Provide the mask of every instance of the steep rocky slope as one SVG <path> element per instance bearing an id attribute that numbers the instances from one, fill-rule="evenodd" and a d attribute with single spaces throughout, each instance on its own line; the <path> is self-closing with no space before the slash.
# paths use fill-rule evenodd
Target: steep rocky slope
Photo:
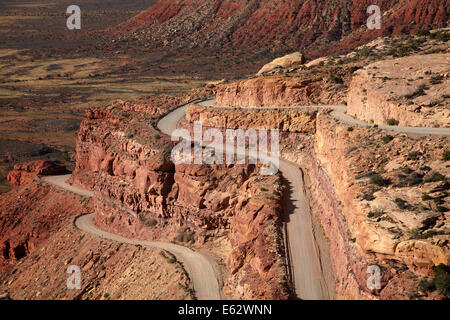
<path id="1" fill-rule="evenodd" d="M 447 137 L 431 136 L 422 137 L 380 130 L 378 126 L 360 127 L 339 122 L 329 111 L 306 106 L 313 104 L 347 104 L 347 109 L 369 121 L 358 104 L 363 95 L 383 90 L 389 94 L 374 94 L 378 102 L 371 105 L 374 113 L 383 114 L 377 108 L 385 104 L 403 104 L 404 100 L 388 99 L 393 96 L 403 97 L 404 93 L 396 87 L 403 85 L 410 90 L 425 82 L 429 87 L 423 95 L 414 98 L 413 103 L 418 104 L 435 98 L 440 100 L 431 111 L 446 112 L 446 97 L 448 38 L 442 33 L 443 40 L 435 41 L 435 35 L 402 37 L 392 39 L 380 38 L 346 55 L 335 57 L 326 57 L 307 66 L 280 68 L 264 76 L 217 86 L 217 104 L 230 107 L 217 109 L 191 105 L 187 110 L 187 119 L 191 121 L 201 120 L 203 125 L 222 128 L 277 128 L 281 130 L 281 151 L 282 157 L 298 164 L 304 171 L 307 189 L 315 222 L 315 236 L 329 244 L 320 247 L 322 258 L 333 266 L 337 299 L 410 299 L 415 298 L 438 299 L 443 297 L 427 291 L 420 286 L 421 279 L 432 274 L 434 266 L 450 264 L 449 202 L 448 181 L 450 172 L 448 167 L 450 145 Z M 369 290 L 367 286 L 367 267 L 374 264 L 380 266 L 382 274 L 381 290 Z M 434 115 L 429 111 L 414 113 L 414 123 L 408 116 L 395 118 L 403 121 L 403 125 L 424 124 Z M 254 109 L 259 106 L 288 106 L 307 105 L 301 109 L 293 108 Z M 442 125 L 448 120 L 444 113 L 432 119 Z M 288 94 L 292 88 L 303 90 L 304 94 Z M 384 72 L 391 72 L 395 79 L 384 79 Z M 369 73 L 365 81 L 360 78 Z M 379 81 L 378 85 L 373 85 L 372 81 Z"/>
<path id="2" fill-rule="evenodd" d="M 194 106 L 187 109 L 187 119 L 192 121 L 201 120 L 205 126 L 212 126 L 220 128 L 244 128 L 255 127 L 263 129 L 280 128 L 283 132 L 281 142 L 282 157 L 298 164 L 304 171 L 307 182 L 307 189 L 316 221 L 320 227 L 315 231 L 317 240 L 322 238 L 322 229 L 327 239 L 328 247 L 322 247 L 322 260 L 332 262 L 335 277 L 337 298 L 348 299 L 374 298 L 378 296 L 384 299 L 407 299 L 416 293 L 416 287 L 420 278 L 431 273 L 433 265 L 450 264 L 450 253 L 448 177 L 450 173 L 448 166 L 449 141 L 444 137 L 411 138 L 403 134 L 394 134 L 375 128 L 369 129 L 349 126 L 338 122 L 327 111 L 303 110 L 303 116 L 310 121 L 295 121 L 296 117 L 288 118 L 290 113 L 283 111 L 285 119 L 281 128 L 278 124 L 278 111 L 272 110 L 214 109 Z M 382 271 L 382 289 L 376 292 L 367 289 L 367 267 L 374 264 L 379 265 Z M 295 125 L 285 125 L 292 121 Z"/>
<path id="3" fill-rule="evenodd" d="M 1 196 L 0 201 L 1 250 L 0 263 L 0 292 L 9 294 L 12 299 L 125 299 L 193 299 L 189 278 L 179 263 L 169 254 L 159 250 L 119 244 L 86 234 L 73 226 L 73 219 L 80 214 L 85 214 L 92 211 L 91 201 L 68 192 L 60 190 L 35 180 Z M 68 290 L 66 283 L 69 276 L 66 272 L 70 264 L 81 267 L 81 290 Z"/>
<path id="4" fill-rule="evenodd" d="M 211 0 L 207 1 L 187 0 L 172 1 L 161 0 L 136 17 L 118 26 L 113 31 L 117 33 L 119 39 L 136 40 L 148 47 L 187 48 L 197 48 L 241 51 L 252 49 L 261 52 L 266 50 L 278 53 L 282 52 L 308 49 L 311 56 L 318 55 L 318 52 L 332 48 L 334 52 L 344 51 L 371 40 L 382 34 L 395 34 L 436 27 L 444 27 L 448 25 L 448 7 L 441 0 L 405 0 L 394 2 L 385 0 L 377 2 L 383 13 L 382 30 L 367 30 L 366 23 L 368 17 L 367 8 L 373 3 L 367 0 L 309 1 L 230 0 Z M 342 40 L 342 43 L 337 46 L 331 43 Z"/>
<path id="5" fill-rule="evenodd" d="M 104 229 L 119 234 L 146 240 L 158 240 L 175 241 L 198 248 L 213 248 L 208 252 L 221 264 L 226 264 L 224 284 L 224 291 L 230 298 L 280 299 L 288 298 L 289 292 L 286 283 L 280 220 L 282 188 L 278 176 L 261 177 L 255 165 L 216 166 L 200 165 L 176 165 L 169 159 L 173 144 L 168 136 L 164 136 L 150 125 L 156 121 L 155 115 L 162 114 L 162 110 L 156 111 L 152 103 L 137 111 L 131 103 L 118 102 L 108 108 L 88 111 L 88 119 L 83 121 L 78 135 L 76 168 L 72 175 L 72 182 L 95 191 L 93 201 L 96 225 Z M 221 239 L 225 243 L 218 250 L 214 250 L 214 242 Z"/>
<path id="6" fill-rule="evenodd" d="M 72 217 L 83 212 L 91 207 L 89 202 L 79 197 L 66 192 L 62 192 L 39 182 L 40 181 L 36 178 L 31 181 L 21 186 L 14 189 L 8 193 L 1 195 L 0 202 L 0 226 L 1 230 L 0 247 L 1 251 L 0 260 L 0 267 L 11 265 L 30 254 L 63 226 L 63 221 L 68 217 Z M 66 204 L 61 207 L 61 203 Z"/>

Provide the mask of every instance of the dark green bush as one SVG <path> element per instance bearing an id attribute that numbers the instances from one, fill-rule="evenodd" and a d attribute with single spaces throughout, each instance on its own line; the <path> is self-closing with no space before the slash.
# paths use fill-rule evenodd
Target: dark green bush
<path id="1" fill-rule="evenodd" d="M 445 161 L 449 161 L 450 159 L 450 150 L 447 150 L 443 152 L 442 160 L 443 159 Z"/>
<path id="2" fill-rule="evenodd" d="M 428 36 L 430 35 L 430 31 L 429 30 L 425 30 L 421 29 L 419 30 L 417 30 L 415 34 L 418 36 Z"/>
<path id="3" fill-rule="evenodd" d="M 377 174 L 375 174 L 370 177 L 370 183 L 375 184 L 379 186 L 388 186 L 390 184 L 390 180 L 388 179 L 384 179 L 381 175 Z"/>
<path id="4" fill-rule="evenodd" d="M 399 208 L 402 209 L 408 209 L 410 206 L 406 201 L 400 198 L 396 198 L 394 201 Z"/>
<path id="5" fill-rule="evenodd" d="M 424 181 L 428 183 L 429 182 L 435 182 L 442 181 L 446 181 L 446 177 L 438 172 L 433 172 L 428 176 L 426 177 Z"/>
<path id="6" fill-rule="evenodd" d="M 395 119 L 391 118 L 387 120 L 386 123 L 391 126 L 394 126 L 399 124 L 399 121 Z"/>
<path id="7" fill-rule="evenodd" d="M 424 292 L 431 292 L 438 291 L 438 293 L 448 298 L 450 297 L 450 266 L 442 264 L 433 267 L 433 278 L 429 280 L 428 278 L 422 279 L 419 284 L 419 289 Z"/>
<path id="8" fill-rule="evenodd" d="M 385 135 L 387 136 L 382 137 L 382 140 L 384 144 L 388 144 L 390 142 L 394 139 L 394 137 L 390 135 Z"/>

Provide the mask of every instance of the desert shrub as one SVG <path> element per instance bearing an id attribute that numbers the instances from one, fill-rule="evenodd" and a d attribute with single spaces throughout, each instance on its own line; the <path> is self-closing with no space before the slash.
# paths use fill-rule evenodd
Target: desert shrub
<path id="1" fill-rule="evenodd" d="M 260 190 L 264 192 L 270 191 L 266 188 L 262 187 Z"/>
<path id="2" fill-rule="evenodd" d="M 443 152 L 442 160 L 447 161 L 449 161 L 450 159 L 450 150 L 447 150 Z"/>
<path id="3" fill-rule="evenodd" d="M 382 137 L 382 140 L 384 144 L 388 144 L 390 142 L 394 139 L 394 137 L 390 135 L 385 135 L 387 136 Z"/>
<path id="4" fill-rule="evenodd" d="M 410 239 L 421 239 L 422 237 L 422 236 L 421 232 L 419 228 L 414 228 L 409 231 L 410 235 Z"/>
<path id="5" fill-rule="evenodd" d="M 430 31 L 428 30 L 418 29 L 420 30 L 417 30 L 415 34 L 418 36 L 428 36 L 430 35 Z"/>
<path id="6" fill-rule="evenodd" d="M 432 197 L 425 193 L 423 193 L 421 198 L 422 198 L 423 201 L 428 201 L 433 199 Z"/>
<path id="7" fill-rule="evenodd" d="M 433 172 L 428 176 L 426 177 L 424 181 L 428 183 L 429 182 L 435 182 L 442 181 L 446 181 L 446 177 L 438 172 Z"/>
<path id="8" fill-rule="evenodd" d="M 384 179 L 381 175 L 377 174 L 375 174 L 370 177 L 370 183 L 373 184 L 380 186 L 388 186 L 390 184 L 390 180 L 388 179 Z"/>
<path id="9" fill-rule="evenodd" d="M 439 75 L 431 77 L 430 82 L 430 83 L 434 85 L 442 83 L 443 77 L 442 75 Z"/>
<path id="10" fill-rule="evenodd" d="M 334 74 L 335 73 L 329 73 L 328 78 L 331 82 L 339 84 L 342 84 L 343 83 L 343 79 L 339 76 Z"/>
<path id="11" fill-rule="evenodd" d="M 350 132 L 354 131 L 354 128 L 353 127 L 349 127 L 348 126 L 347 131 Z"/>
<path id="12" fill-rule="evenodd" d="M 431 33 L 429 36 L 431 39 L 439 40 L 445 42 L 449 40 L 450 38 L 450 34 L 447 32 L 438 31 L 438 32 Z"/>
<path id="13" fill-rule="evenodd" d="M 399 123 L 399 121 L 393 118 L 391 118 L 386 121 L 387 125 L 394 126 L 394 125 L 398 125 Z"/>
<path id="14" fill-rule="evenodd" d="M 436 207 L 436 211 L 440 213 L 443 213 L 448 211 L 448 208 L 447 208 L 443 206 L 439 205 L 437 206 Z"/>
<path id="15" fill-rule="evenodd" d="M 410 206 L 406 201 L 400 198 L 396 198 L 394 201 L 399 208 L 402 209 L 408 209 Z"/>
<path id="16" fill-rule="evenodd" d="M 438 293 L 448 298 L 450 297 L 450 266 L 442 264 L 433 267 L 433 277 L 429 280 L 428 278 L 422 279 L 419 283 L 419 289 L 424 292 L 431 292 L 438 291 Z"/>
<path id="17" fill-rule="evenodd" d="M 409 177 L 407 178 L 407 182 L 408 186 L 413 186 L 421 184 L 423 181 L 423 175 L 422 175 L 418 173 L 414 173 Z"/>
<path id="18" fill-rule="evenodd" d="M 367 218 L 373 218 L 375 219 L 380 217 L 384 215 L 384 211 L 380 209 L 377 209 L 370 211 L 367 216 L 369 217 Z"/>
<path id="19" fill-rule="evenodd" d="M 403 173 L 408 174 L 412 174 L 410 173 L 415 172 L 413 170 L 407 167 L 405 167 L 401 169 Z"/>
<path id="20" fill-rule="evenodd" d="M 144 221 L 144 225 L 148 227 L 153 227 L 157 225 L 158 221 L 156 219 L 150 218 L 151 219 L 147 219 Z"/>
<path id="21" fill-rule="evenodd" d="M 408 155 L 407 160 L 418 160 L 419 156 L 423 154 L 422 153 L 417 151 L 412 151 L 414 152 L 409 152 Z"/>
<path id="22" fill-rule="evenodd" d="M 374 193 L 366 193 L 362 196 L 362 200 L 371 201 L 375 199 L 374 195 L 372 194 Z"/>

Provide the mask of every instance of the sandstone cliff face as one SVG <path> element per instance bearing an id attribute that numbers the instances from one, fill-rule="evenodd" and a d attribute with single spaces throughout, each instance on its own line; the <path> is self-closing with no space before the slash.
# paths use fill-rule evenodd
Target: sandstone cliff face
<path id="1" fill-rule="evenodd" d="M 397 137 L 387 145 L 381 142 L 384 133 L 374 130 L 367 132 L 363 129 L 347 130 L 347 126 L 338 124 L 326 114 L 318 115 L 315 149 L 318 160 L 328 174 L 340 203 L 349 233 L 347 241 L 353 238 L 359 255 L 368 262 L 384 265 L 389 269 L 398 262 L 419 273 L 428 273 L 433 265 L 450 263 L 450 252 L 448 226 L 450 216 L 446 213 L 438 213 L 437 208 L 421 205 L 421 194 L 430 194 L 430 200 L 436 191 L 446 189 L 445 182 L 432 182 L 427 179 L 433 172 L 441 172 L 445 177 L 450 173 L 441 158 L 443 152 L 438 146 L 442 143 L 444 149 L 449 147 L 448 142 L 445 138 L 425 138 L 418 141 L 403 136 Z M 382 174 L 385 180 L 394 185 L 390 187 L 376 187 L 368 181 L 368 177 L 373 177 L 376 172 Z M 448 195 L 445 191 L 437 199 L 448 208 Z M 424 177 L 412 182 L 411 178 L 398 172 L 407 172 L 415 177 Z M 419 159 L 409 156 L 415 152 L 420 155 Z M 423 236 L 412 235 L 417 229 Z M 364 279 L 358 279 L 360 286 L 364 286 Z M 424 176 L 420 170 L 425 170 Z"/>
<path id="2" fill-rule="evenodd" d="M 271 194 L 277 177 L 260 177 L 254 165 L 237 166 L 175 165 L 170 161 L 170 152 L 173 145 L 169 137 L 164 136 L 149 125 L 154 120 L 152 112 L 140 113 L 129 107 L 123 108 L 124 104 L 116 104 L 104 110 L 89 111 L 87 120 L 83 121 L 78 135 L 76 168 L 72 176 L 72 182 L 94 190 L 93 199 L 96 225 L 122 235 L 152 240 L 156 239 L 189 243 L 195 246 L 204 244 L 216 237 L 227 236 L 231 245 L 231 251 L 226 254 L 230 276 L 226 279 L 224 291 L 233 298 L 282 299 L 287 298 L 288 292 L 283 268 L 280 262 L 281 250 L 279 216 L 281 211 L 279 195 Z"/>
<path id="3" fill-rule="evenodd" d="M 419 55 L 390 60 L 385 60 L 371 64 L 363 69 L 357 71 L 350 86 L 348 100 L 347 112 L 359 119 L 384 125 L 388 119 L 395 119 L 400 126 L 434 127 L 450 127 L 450 106 L 448 97 L 450 93 L 449 66 L 450 54 L 432 54 L 430 55 Z"/>
<path id="4" fill-rule="evenodd" d="M 40 160 L 36 161 L 32 161 L 25 164 L 19 164 L 14 166 L 13 170 L 11 170 L 7 177 L 7 179 L 11 185 L 11 186 L 15 187 L 31 182 L 35 178 L 40 175 L 44 176 L 49 175 L 55 175 L 67 173 L 67 171 L 65 167 L 56 164 L 50 161 L 44 160 Z"/>
<path id="5" fill-rule="evenodd" d="M 313 91 L 312 80 L 306 80 L 290 79 L 274 77 L 259 78 L 240 81 L 228 85 L 218 86 L 216 94 L 217 104 L 222 106 L 245 107 L 278 106 L 306 105 L 312 103 L 309 97 Z"/>
<path id="6" fill-rule="evenodd" d="M 235 109 L 228 108 L 220 109 L 214 109 L 203 107 L 199 105 L 189 105 L 186 111 L 186 119 L 191 122 L 199 121 L 205 126 L 216 128 L 243 129 L 246 130 L 251 128 L 256 129 L 276 129 L 287 132 L 299 132 L 311 134 L 315 132 L 315 121 L 317 110 L 305 108 L 304 110 L 292 109 L 293 110 L 284 109 L 282 113 L 277 109 L 270 110 L 270 109 L 255 110 Z"/>
<path id="7" fill-rule="evenodd" d="M 304 122 L 297 123 L 298 127 L 285 127 L 280 146 L 282 157 L 298 164 L 304 170 L 307 189 L 313 212 L 321 227 L 315 229 L 316 239 L 320 240 L 322 231 L 328 240 L 326 244 L 320 243 L 323 263 L 329 262 L 333 270 L 323 269 L 329 285 L 336 286 L 336 297 L 342 299 L 374 299 L 378 297 L 385 299 L 408 299 L 408 289 L 415 286 L 421 274 L 429 274 L 433 265 L 448 264 L 450 256 L 450 237 L 448 233 L 449 216 L 447 211 L 440 209 L 449 207 L 446 177 L 450 172 L 442 157 L 443 151 L 450 148 L 448 138 L 422 138 L 417 140 L 400 134 L 385 140 L 386 133 L 378 129 L 352 128 L 335 120 L 325 111 L 320 111 L 314 118 L 314 128 L 306 126 L 307 130 L 300 130 Z M 235 109 L 210 109 L 194 106 L 187 110 L 189 120 L 200 120 L 206 125 L 213 125 L 220 128 L 235 127 L 248 128 L 256 125 L 263 130 L 273 128 L 272 121 L 259 121 L 260 115 L 269 117 L 273 111 L 261 110 L 255 111 Z M 372 293 L 367 287 L 367 267 L 374 264 L 382 266 L 382 291 Z M 379 174 L 391 185 L 382 187 L 372 183 L 371 176 Z M 436 171 L 442 175 L 440 179 L 431 179 Z M 406 287 L 394 289 L 396 283 L 403 283 Z M 276 116 L 274 122 L 277 128 Z"/>

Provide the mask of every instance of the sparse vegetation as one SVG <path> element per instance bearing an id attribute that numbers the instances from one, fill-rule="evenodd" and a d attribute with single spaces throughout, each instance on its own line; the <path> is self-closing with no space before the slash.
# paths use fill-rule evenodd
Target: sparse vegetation
<path id="1" fill-rule="evenodd" d="M 446 150 L 443 152 L 442 158 L 443 159 L 441 160 L 448 161 L 450 160 L 450 150 Z"/>
<path id="2" fill-rule="evenodd" d="M 343 83 L 343 79 L 339 76 L 333 73 L 329 73 L 328 78 L 331 82 L 339 84 L 342 84 Z"/>
<path id="3" fill-rule="evenodd" d="M 391 126 L 395 126 L 399 124 L 399 121 L 393 118 L 391 118 L 386 121 L 387 125 Z"/>
<path id="4" fill-rule="evenodd" d="M 430 182 L 446 181 L 447 179 L 446 177 L 438 172 L 433 172 L 423 180 L 427 183 Z"/>
<path id="5" fill-rule="evenodd" d="M 381 175 L 377 174 L 375 174 L 370 177 L 370 183 L 373 184 L 377 185 L 382 187 L 387 186 L 391 183 L 389 179 L 384 179 Z"/>
<path id="6" fill-rule="evenodd" d="M 433 277 L 430 279 L 426 278 L 422 279 L 419 283 L 419 289 L 424 292 L 433 292 L 437 291 L 441 295 L 445 296 L 446 298 L 450 298 L 450 266 L 442 264 L 433 267 Z"/>
<path id="7" fill-rule="evenodd" d="M 370 211 L 367 216 L 369 217 L 367 218 L 371 218 L 376 219 L 384 215 L 385 212 L 381 209 L 375 209 L 371 211 Z"/>
<path id="8" fill-rule="evenodd" d="M 416 151 L 412 151 L 414 152 L 409 152 L 407 158 L 407 160 L 414 160 L 414 161 L 419 159 L 419 156 L 423 155 L 421 154 L 423 153 Z"/>
<path id="9" fill-rule="evenodd" d="M 382 140 L 384 144 L 388 144 L 390 142 L 394 139 L 394 137 L 390 135 L 385 135 L 387 136 L 383 136 L 382 139 Z"/>
<path id="10" fill-rule="evenodd" d="M 408 202 L 400 198 L 396 198 L 394 201 L 399 208 L 404 210 L 405 209 L 409 209 L 411 206 L 407 203 Z"/>

